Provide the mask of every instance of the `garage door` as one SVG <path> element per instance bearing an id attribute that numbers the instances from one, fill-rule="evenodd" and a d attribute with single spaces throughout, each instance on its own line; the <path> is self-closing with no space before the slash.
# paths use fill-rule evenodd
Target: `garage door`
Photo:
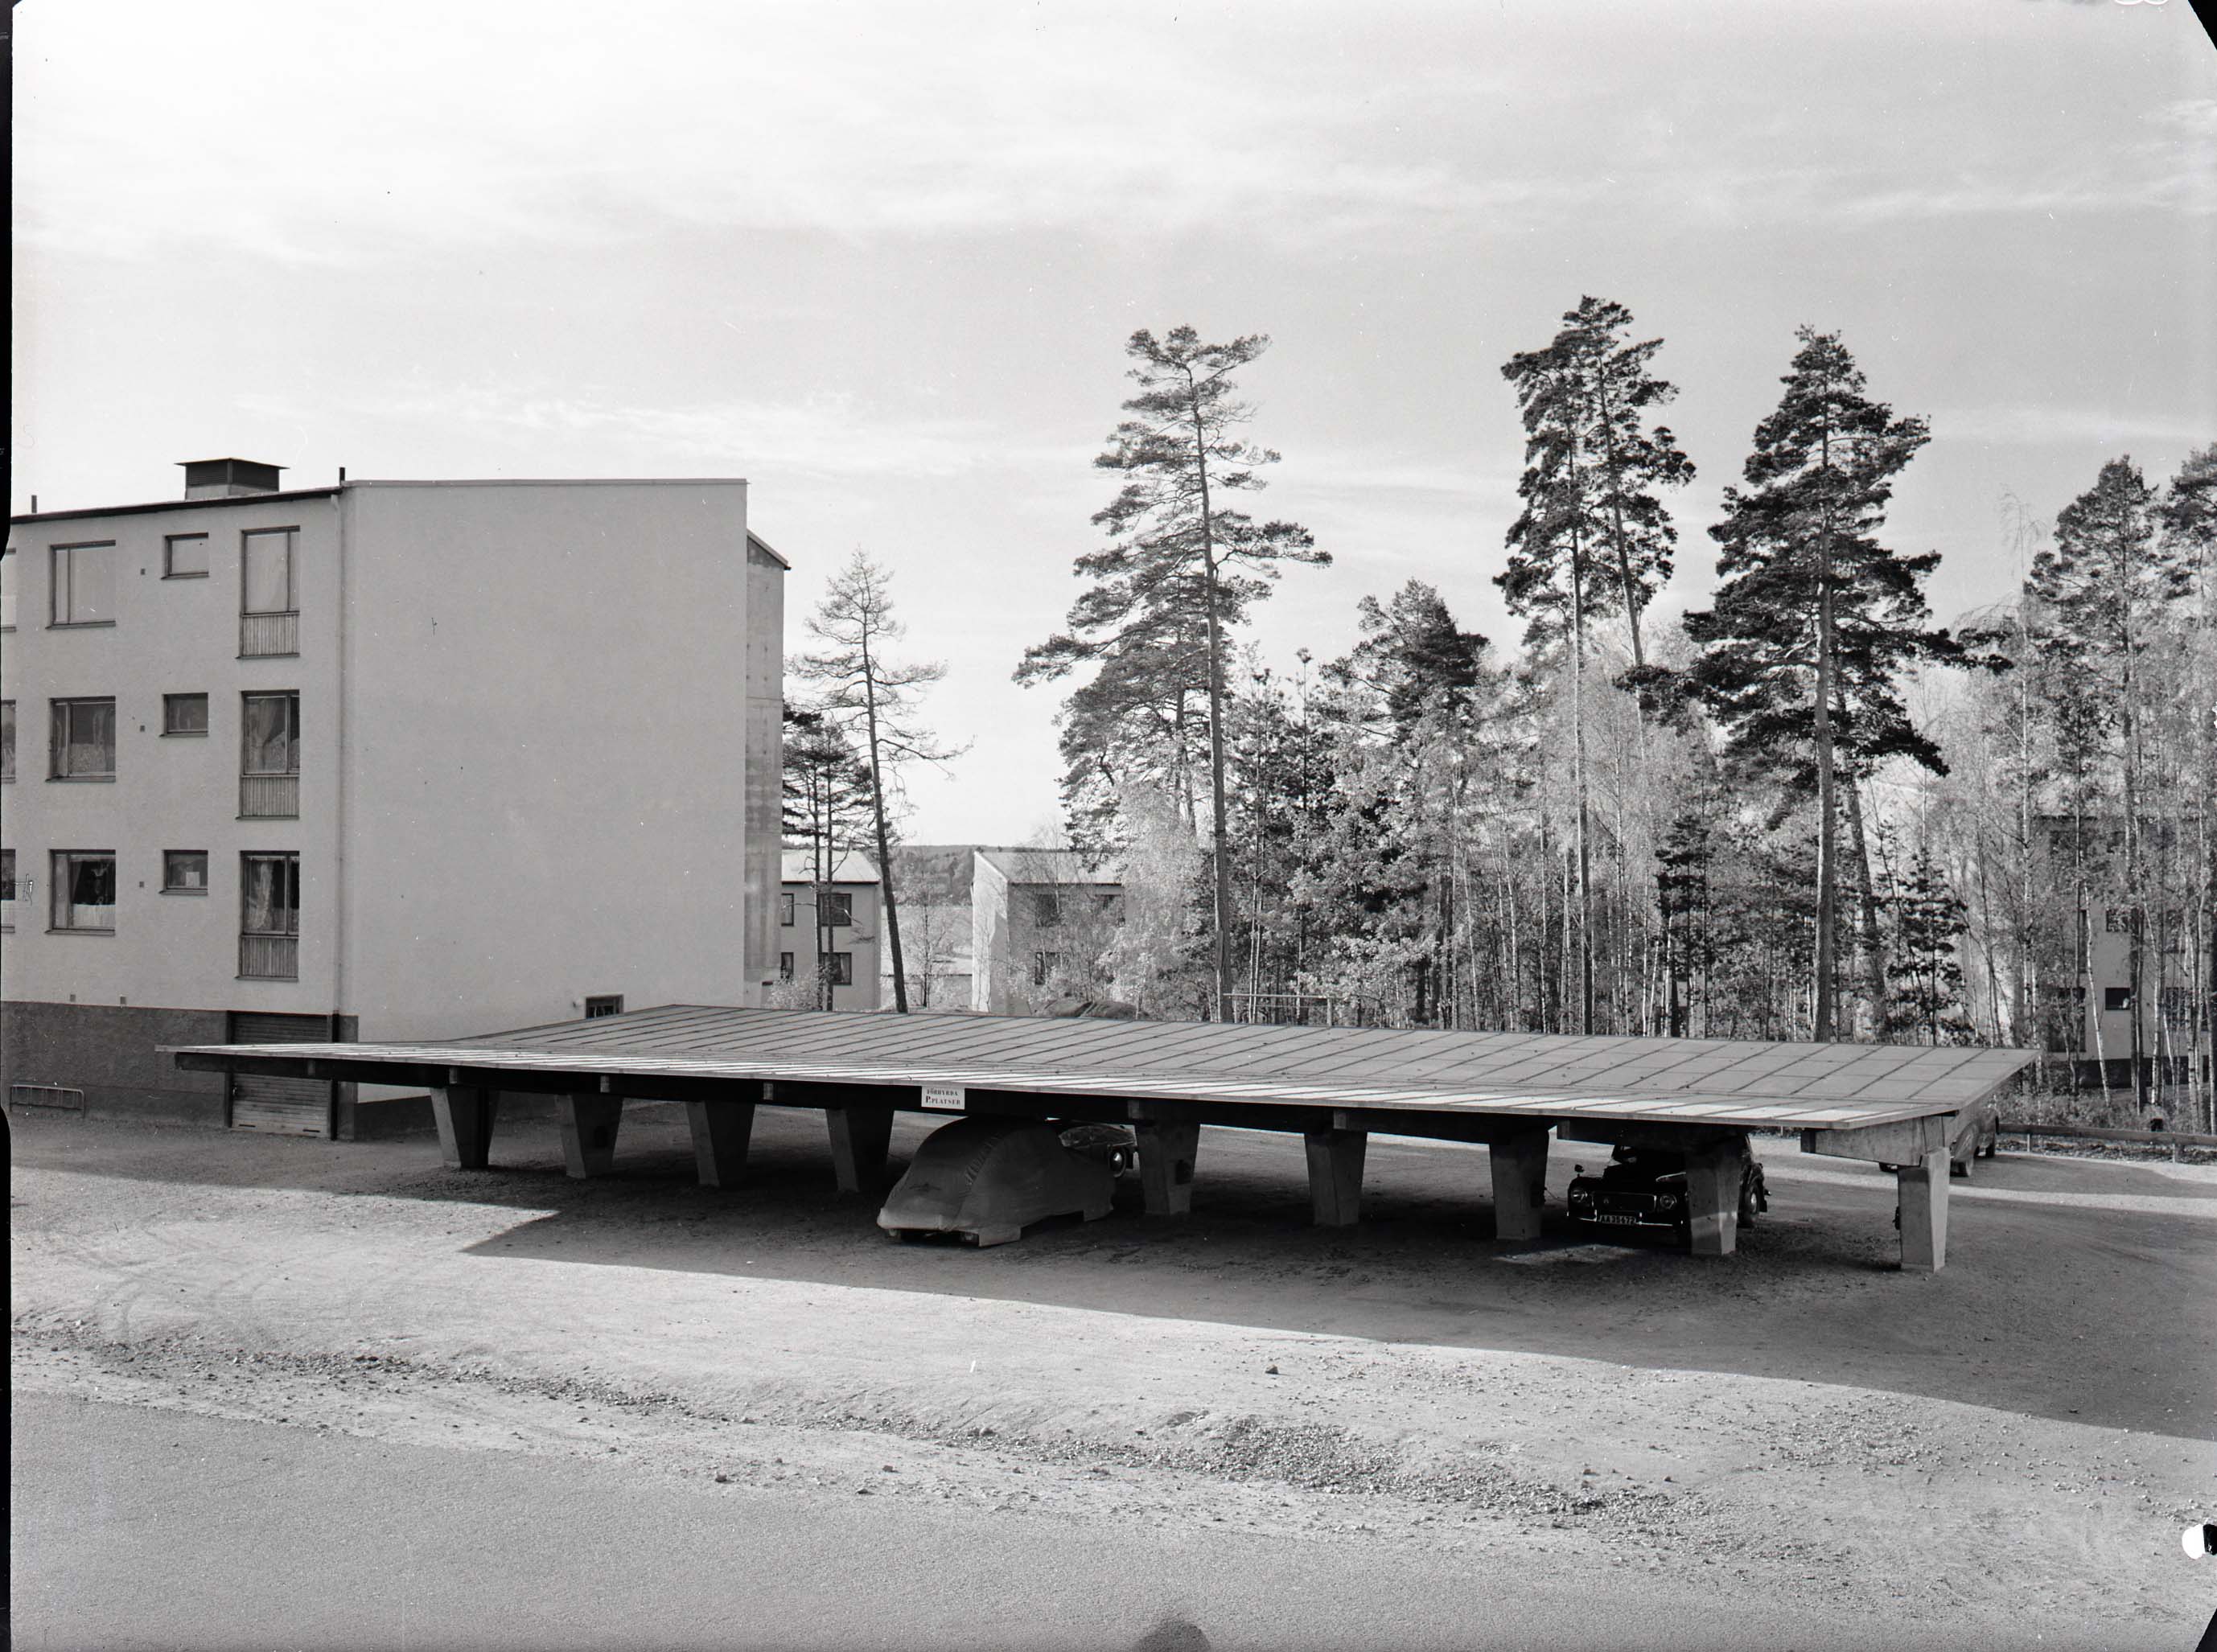
<path id="1" fill-rule="evenodd" d="M 333 1086 L 330 1082 L 239 1073 L 231 1076 L 231 1120 L 232 1128 L 317 1137 L 330 1136 Z M 333 1036 L 330 1019 L 325 1016 L 235 1012 L 231 1018 L 230 1042 L 236 1044 L 268 1044 L 330 1041 Z"/>

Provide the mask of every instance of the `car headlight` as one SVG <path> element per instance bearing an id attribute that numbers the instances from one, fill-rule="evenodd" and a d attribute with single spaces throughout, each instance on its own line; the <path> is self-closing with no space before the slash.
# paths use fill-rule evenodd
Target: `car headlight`
<path id="1" fill-rule="evenodd" d="M 1658 1209 L 1671 1210 L 1677 1208 L 1682 1203 L 1681 1195 L 1670 1193 L 1662 1193 L 1656 1195 L 1656 1203 Z"/>

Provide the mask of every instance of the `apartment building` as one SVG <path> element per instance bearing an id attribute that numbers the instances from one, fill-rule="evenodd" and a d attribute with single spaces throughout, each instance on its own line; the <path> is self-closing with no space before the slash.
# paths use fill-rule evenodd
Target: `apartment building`
<path id="1" fill-rule="evenodd" d="M 1110 985 L 1104 961 L 1124 916 L 1121 878 L 1114 868 L 1098 868 L 1074 849 L 978 848 L 973 853 L 971 1008 L 982 1014 L 1026 1014 L 1063 996 L 1098 996 Z"/>
<path id="2" fill-rule="evenodd" d="M 2069 902 L 2072 885 L 2083 888 L 2084 904 L 2061 913 L 2072 928 L 2066 945 L 2047 960 L 2054 977 L 2041 985 L 2041 1042 L 2050 1053 L 2075 1057 L 2080 1082 L 2132 1083 L 2135 1021 L 2144 1069 L 2165 1082 L 2183 1080 L 2190 1069 L 2210 1074 L 2212 1023 L 2217 1017 L 2217 979 L 2213 979 L 2210 911 L 2195 911 L 2195 891 L 2154 880 L 2161 904 L 2127 905 L 2121 870 L 2126 847 L 2123 823 L 2116 820 L 2041 817 L 2035 823 L 2046 839 L 2052 875 Z M 2146 851 L 2159 856 L 2171 848 L 2169 823 L 2156 821 L 2147 826 Z M 2136 991 L 2132 956 L 2136 939 L 2141 953 Z"/>
<path id="3" fill-rule="evenodd" d="M 446 1037 L 672 1002 L 758 1004 L 776 979 L 783 560 L 747 530 L 747 485 L 740 480 L 360 481 L 286 488 L 276 467 L 232 459 L 188 464 L 183 499 L 15 516 L 6 555 L 0 681 L 8 748 L 0 852 L 0 1057 L 10 1102 L 321 1135 L 370 1133 L 380 1094 L 307 1082 L 178 1073 L 159 1045 L 232 1040 Z"/>
<path id="4" fill-rule="evenodd" d="M 797 1007 L 826 1008 L 837 1010 L 874 1010 L 880 1007 L 881 890 L 877 867 L 862 854 L 845 854 L 819 882 L 813 850 L 805 848 L 783 851 L 778 940 L 779 1001 Z M 822 995 L 828 989 L 831 1002 L 824 1003 Z"/>

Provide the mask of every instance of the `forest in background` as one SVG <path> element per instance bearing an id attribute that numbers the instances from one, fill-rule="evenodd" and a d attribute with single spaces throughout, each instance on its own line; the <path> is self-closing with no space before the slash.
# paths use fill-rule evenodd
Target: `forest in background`
<path id="1" fill-rule="evenodd" d="M 1058 988 L 1127 997 L 1152 1014 L 1605 1034 L 2001 1044 L 2069 1051 L 2077 1026 L 2125 1025 L 2095 1062 L 2055 1061 L 2052 1081 L 2119 1087 L 2118 1106 L 2146 1110 L 2168 1080 L 2180 1120 L 2213 1126 L 2209 1065 L 2217 1026 L 2217 445 L 2153 479 L 2120 454 L 2051 523 L 2003 500 L 1996 533 L 2023 570 L 2016 589 L 1948 626 L 1933 620 L 1923 589 L 1939 558 L 1897 547 L 1885 521 L 1894 481 L 1930 439 L 1925 422 L 1876 400 L 1841 338 L 1806 328 L 1709 533 L 1719 576 L 1708 607 L 1664 622 L 1649 613 L 1682 554 L 1670 502 L 1695 469 L 1661 417 L 1675 391 L 1622 305 L 1588 297 L 1549 342 L 1504 365 L 1527 429 L 1520 514 L 1488 569 L 1524 633 L 1505 643 L 1465 630 L 1441 591 L 1417 580 L 1362 600 L 1351 650 L 1273 671 L 1239 633 L 1282 574 L 1329 556 L 1300 526 L 1243 511 L 1277 455 L 1252 441 L 1232 375 L 1269 348 L 1259 336 L 1209 345 L 1187 329 L 1131 340 L 1136 393 L 1096 464 L 1119 478 L 1066 627 L 1026 653 L 1018 681 L 1068 686 L 1059 715 L 1067 841 L 1121 874 L 1126 921 L 1095 956 L 1065 951 Z M 2140 1014 L 2086 1018 L 2121 990 Z"/>

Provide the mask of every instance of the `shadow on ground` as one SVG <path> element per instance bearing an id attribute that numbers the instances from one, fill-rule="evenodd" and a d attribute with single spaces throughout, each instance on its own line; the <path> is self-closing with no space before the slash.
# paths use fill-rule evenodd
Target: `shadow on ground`
<path id="1" fill-rule="evenodd" d="M 1658 1242 L 1587 1250 L 1596 1236 L 1561 1220 L 1560 1199 L 1572 1164 L 1607 1149 L 1559 1143 L 1551 1157 L 1548 1232 L 1538 1246 L 1496 1242 L 1483 1153 L 1373 1140 L 1361 1228 L 1325 1230 L 1309 1224 L 1302 1144 L 1297 1137 L 1220 1131 L 1204 1133 L 1191 1218 L 1148 1218 L 1129 1179 L 1104 1221 L 1041 1224 L 1016 1245 L 895 1244 L 874 1226 L 877 1201 L 834 1193 L 820 1114 L 765 1107 L 758 1113 L 747 1185 L 732 1192 L 698 1187 L 682 1109 L 634 1105 L 624 1123 L 615 1174 L 587 1183 L 564 1176 L 558 1129 L 547 1119 L 505 1124 L 486 1173 L 447 1171 L 430 1137 L 347 1144 L 37 1119 L 18 1128 L 16 1162 L 111 1177 L 516 1207 L 519 1223 L 470 1250 L 490 1262 L 519 1257 L 981 1298 L 1389 1341 L 1576 1356 L 1652 1368 L 1708 1370 L 1911 1393 L 2088 1423 L 2217 1439 L 2212 1373 L 2217 1372 L 2217 1260 L 2204 1224 L 2174 1216 L 1967 1199 L 1954 1201 L 1948 1267 L 1935 1277 L 1896 1269 L 1891 1177 L 1833 1162 L 1825 1181 L 1775 1176 L 1772 1210 L 1730 1259 L 1694 1259 Z M 2156 1171 L 2006 1158 L 1978 1167 L 1979 1186 L 2175 1197 L 2189 1189 Z M 905 1114 L 895 1126 L 892 1174 L 938 1119 Z"/>

